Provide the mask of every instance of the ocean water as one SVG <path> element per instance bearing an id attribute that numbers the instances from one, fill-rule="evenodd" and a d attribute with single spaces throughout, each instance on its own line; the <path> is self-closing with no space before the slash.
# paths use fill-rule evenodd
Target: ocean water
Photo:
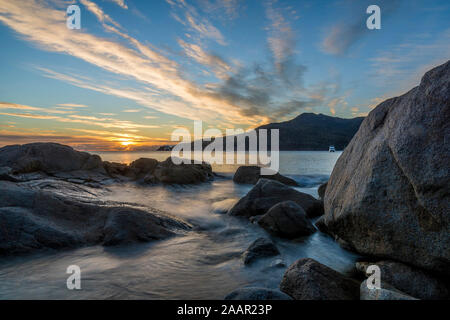
<path id="1" fill-rule="evenodd" d="M 230 216 L 223 213 L 250 190 L 252 186 L 234 184 L 231 177 L 238 166 L 226 165 L 213 165 L 213 170 L 223 175 L 212 182 L 191 186 L 143 186 L 132 183 L 110 187 L 111 192 L 105 194 L 104 199 L 135 203 L 165 211 L 194 225 L 194 229 L 186 234 L 161 241 L 117 247 L 95 246 L 57 252 L 47 252 L 26 256 L 0 259 L 0 299 L 222 299 L 232 290 L 246 286 L 277 288 L 286 267 L 274 267 L 270 265 L 277 259 L 282 259 L 287 267 L 296 260 L 305 257 L 313 258 L 343 273 L 350 272 L 358 256 L 341 248 L 328 236 L 318 231 L 310 236 L 290 241 L 268 235 L 264 230 L 244 219 Z M 280 152 L 280 172 L 298 181 L 300 185 L 297 189 L 317 197 L 317 187 L 327 180 L 340 153 L 316 152 Z M 256 239 L 262 236 L 271 238 L 279 248 L 281 256 L 261 260 L 249 266 L 244 266 L 240 257 L 242 252 Z M 170 156 L 168 152 L 149 152 L 145 153 L 101 153 L 104 160 L 128 163 L 140 157 L 148 157 L 163 160 Z M 67 277 L 66 270 L 69 265 L 78 265 L 81 269 L 81 290 L 69 291 L 66 286 Z"/>

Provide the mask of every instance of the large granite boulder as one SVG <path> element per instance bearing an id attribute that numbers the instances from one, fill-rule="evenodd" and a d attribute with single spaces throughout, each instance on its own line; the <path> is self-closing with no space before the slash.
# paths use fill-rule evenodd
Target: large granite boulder
<path id="1" fill-rule="evenodd" d="M 276 204 L 285 201 L 292 201 L 301 206 L 309 217 L 317 216 L 323 214 L 323 206 L 322 202 L 307 194 L 298 191 L 277 181 L 265 179 L 260 179 L 256 185 L 242 198 L 237 202 L 229 212 L 230 215 L 248 217 L 265 214 L 268 210 Z"/>
<path id="2" fill-rule="evenodd" d="M 113 245 L 162 239 L 189 229 L 189 225 L 181 221 L 164 216 L 157 212 L 152 212 L 113 203 L 106 204 L 91 198 L 78 198 L 66 195 L 70 192 L 59 193 L 35 188 L 11 182 L 5 181 L 0 181 L 0 255 L 7 255 L 31 252 L 38 249 L 52 248 L 56 249 L 98 244 Z M 42 184 L 46 185 L 51 182 L 48 181 Z"/>
<path id="3" fill-rule="evenodd" d="M 448 139 L 450 135 L 450 61 L 431 70 L 424 75 L 419 86 L 414 88 L 402 96 L 386 100 L 375 108 L 363 122 L 359 130 L 336 163 L 325 192 L 325 223 L 331 232 L 348 243 L 359 253 L 393 259 L 445 274 L 450 274 L 450 145 Z"/>
<path id="4" fill-rule="evenodd" d="M 346 277 L 338 272 L 310 258 L 296 260 L 286 271 L 280 284 L 280 290 L 297 300 L 359 300 L 359 283 Z"/>
<path id="5" fill-rule="evenodd" d="M 248 184 L 256 184 L 260 178 L 263 178 L 278 181 L 284 184 L 292 186 L 298 186 L 298 183 L 294 180 L 290 178 L 284 176 L 278 173 L 274 173 L 273 175 L 261 175 L 261 168 L 257 166 L 240 166 L 237 170 L 233 177 L 233 181 L 237 183 Z"/>
<path id="6" fill-rule="evenodd" d="M 279 237 L 291 239 L 309 235 L 315 232 L 316 230 L 310 221 L 309 221 L 303 208 L 292 201 L 285 201 L 277 204 L 270 208 L 267 213 L 258 220 L 258 224 L 270 233 Z"/>
<path id="7" fill-rule="evenodd" d="M 292 298 L 284 293 L 277 290 L 259 287 L 247 287 L 241 288 L 235 290 L 227 295 L 223 300 L 292 300 Z"/>
<path id="8" fill-rule="evenodd" d="M 159 163 L 151 174 L 148 175 L 144 178 L 146 182 L 153 183 L 176 184 L 195 184 L 209 181 L 214 179 L 214 175 L 210 164 L 204 162 L 200 164 L 193 164 L 189 163 L 175 164 L 170 156 L 164 161 Z"/>
<path id="9" fill-rule="evenodd" d="M 92 155 L 85 152 L 79 152 L 68 146 L 55 143 L 32 143 L 21 145 L 11 145 L 0 148 L 0 167 L 10 167 L 14 173 L 26 173 L 38 171 L 42 171 L 48 173 L 62 172 L 80 170 L 92 170 L 94 169 L 103 170 L 103 165 L 100 157 L 96 155 Z"/>
<path id="10" fill-rule="evenodd" d="M 416 268 L 394 261 L 381 261 L 372 263 L 364 262 L 358 262 L 357 269 L 365 274 L 368 266 L 371 265 L 376 265 L 380 268 L 382 284 L 387 283 L 404 293 L 420 299 L 435 300 L 448 299 L 449 293 L 448 283 L 429 274 L 420 269 Z"/>
<path id="11" fill-rule="evenodd" d="M 259 259 L 264 258 L 275 256 L 281 254 L 277 248 L 274 243 L 270 240 L 265 238 L 259 238 L 254 241 L 242 255 L 243 260 L 246 265 L 254 262 Z"/>

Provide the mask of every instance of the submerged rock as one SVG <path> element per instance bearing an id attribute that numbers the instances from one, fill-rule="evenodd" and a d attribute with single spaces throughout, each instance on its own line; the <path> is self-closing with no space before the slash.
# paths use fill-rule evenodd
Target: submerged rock
<path id="1" fill-rule="evenodd" d="M 338 272 L 310 258 L 296 260 L 286 271 L 280 284 L 280 290 L 297 300 L 355 300 L 359 299 L 359 283 L 342 275 Z"/>
<path id="2" fill-rule="evenodd" d="M 407 294 L 417 298 L 431 300 L 435 299 L 439 300 L 444 299 L 448 299 L 449 295 L 448 285 L 441 279 L 439 279 L 419 269 L 394 261 L 381 261 L 373 263 L 363 262 L 357 262 L 357 269 L 365 274 L 368 266 L 371 265 L 376 265 L 380 268 L 381 274 L 381 282 L 390 284 L 397 289 Z"/>
<path id="3" fill-rule="evenodd" d="M 360 288 L 360 300 L 419 300 L 402 292 L 393 287 L 386 283 L 382 283 L 380 288 L 373 288 L 369 289 L 367 285 L 367 279 L 361 283 Z"/>
<path id="4" fill-rule="evenodd" d="M 386 100 L 375 108 L 363 122 L 359 130 L 337 161 L 327 186 L 325 196 L 325 223 L 332 233 L 345 240 L 358 252 L 365 255 L 388 258 L 449 275 L 450 271 L 450 196 L 450 145 L 447 140 L 450 134 L 450 60 L 444 64 L 431 70 L 424 75 L 419 86 L 414 88 L 402 96 Z"/>
<path id="5" fill-rule="evenodd" d="M 278 181 L 284 184 L 292 186 L 298 186 L 298 183 L 294 180 L 290 178 L 284 176 L 278 173 L 271 175 L 261 175 L 261 168 L 257 166 L 240 166 L 237 170 L 233 177 L 233 181 L 237 183 L 248 184 L 256 184 L 261 177 L 266 179 Z"/>
<path id="6" fill-rule="evenodd" d="M 264 214 L 272 207 L 276 204 L 281 202 L 290 200 L 301 206 L 309 217 L 317 216 L 323 214 L 323 207 L 322 202 L 307 194 L 298 191 L 279 182 L 265 179 L 260 179 L 256 185 L 242 198 L 235 205 L 229 212 L 230 215 L 248 217 Z"/>
<path id="7" fill-rule="evenodd" d="M 301 207 L 292 201 L 285 201 L 277 204 L 270 208 L 267 213 L 258 220 L 259 225 L 272 234 L 281 237 L 291 239 L 312 234 L 316 231 L 316 230 L 309 220 L 307 219 L 306 214 L 302 207 Z"/>
<path id="8" fill-rule="evenodd" d="M 274 256 L 281 254 L 274 243 L 268 239 L 264 238 L 259 238 L 255 240 L 243 254 L 242 257 L 245 265 L 250 264 L 259 259 Z"/>
<path id="9" fill-rule="evenodd" d="M 280 291 L 266 288 L 256 287 L 244 287 L 246 288 L 241 288 L 234 291 L 227 295 L 223 300 L 292 300 L 292 298 Z"/>

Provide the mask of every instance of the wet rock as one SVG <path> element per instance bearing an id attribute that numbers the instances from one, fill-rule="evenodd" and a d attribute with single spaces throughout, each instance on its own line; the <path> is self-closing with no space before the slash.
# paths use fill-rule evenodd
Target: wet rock
<path id="1" fill-rule="evenodd" d="M 420 269 L 409 266 L 402 263 L 391 261 L 381 261 L 372 263 L 366 262 L 358 262 L 356 268 L 365 274 L 368 266 L 371 265 L 376 265 L 380 268 L 381 274 L 381 283 L 388 283 L 397 289 L 407 294 L 420 299 L 434 300 L 448 299 L 449 295 L 449 291 L 446 282 L 442 279 L 437 278 L 427 273 Z"/>
<path id="2" fill-rule="evenodd" d="M 103 232 L 104 234 L 103 245 L 107 246 L 137 242 L 147 242 L 153 240 L 157 240 L 164 239 L 175 234 L 167 228 L 167 220 L 157 216 L 147 213 L 143 211 L 131 208 L 113 208 L 109 210 Z M 182 228 L 182 225 L 177 226 Z"/>
<path id="3" fill-rule="evenodd" d="M 268 239 L 264 238 L 259 238 L 255 240 L 243 254 L 242 257 L 245 265 L 250 264 L 259 259 L 279 255 L 280 253 L 274 243 Z"/>
<path id="4" fill-rule="evenodd" d="M 178 165 L 173 163 L 172 158 L 170 157 L 164 161 L 159 163 L 152 174 L 147 175 L 144 179 L 147 183 L 158 183 L 158 182 L 166 184 L 195 184 L 209 181 L 214 179 L 214 177 L 211 166 L 207 163 L 197 164 L 189 164 L 183 163 Z"/>
<path id="5" fill-rule="evenodd" d="M 276 204 L 285 201 L 291 200 L 303 208 L 308 216 L 312 217 L 320 215 L 323 213 L 323 206 L 322 202 L 307 194 L 298 191 L 279 182 L 266 179 L 260 179 L 256 185 L 242 198 L 236 204 L 229 212 L 230 215 L 248 217 L 264 214 L 272 207 Z"/>
<path id="6" fill-rule="evenodd" d="M 147 241 L 166 238 L 178 232 L 188 230 L 191 226 L 176 219 L 163 216 L 158 213 L 150 212 L 111 203 L 107 205 L 95 200 L 90 192 L 86 192 L 86 197 L 81 196 L 77 198 L 67 195 L 73 193 L 78 195 L 84 187 L 61 181 L 56 181 L 55 184 L 63 188 L 61 193 L 56 193 L 51 187 L 49 191 L 41 189 L 52 183 L 43 181 L 26 185 L 4 181 L 0 181 L 0 255 L 7 255 L 31 252 L 40 249 L 51 248 L 56 249 L 98 244 L 113 245 L 141 241 Z"/>
<path id="7" fill-rule="evenodd" d="M 310 258 L 305 258 L 298 260 L 287 269 L 280 284 L 281 291 L 291 296 L 296 300 L 355 300 L 359 299 L 359 283 L 351 279 L 347 278 L 338 272 Z"/>
<path id="8" fill-rule="evenodd" d="M 286 266 L 285 262 L 281 259 L 277 259 L 273 261 L 270 265 L 270 267 L 277 268 L 282 268 L 286 267 Z"/>
<path id="9" fill-rule="evenodd" d="M 237 170 L 233 177 L 233 181 L 237 183 L 248 184 L 256 184 L 261 177 L 266 179 L 278 181 L 284 184 L 292 186 L 298 186 L 298 183 L 294 180 L 290 178 L 283 176 L 278 173 L 271 175 L 260 175 L 261 168 L 257 166 L 240 166 Z"/>
<path id="10" fill-rule="evenodd" d="M 39 171 L 50 173 L 78 170 L 103 170 L 103 165 L 100 156 L 90 154 L 85 152 L 79 152 L 68 146 L 55 143 L 32 143 L 30 144 L 6 146 L 0 149 L 0 166 L 4 166 L 11 167 L 14 173 L 27 173 Z"/>
<path id="11" fill-rule="evenodd" d="M 258 220 L 258 224 L 270 233 L 280 237 L 291 239 L 309 235 L 315 232 L 316 230 L 309 220 L 307 219 L 306 214 L 302 207 L 301 207 L 292 201 L 285 201 L 277 204 L 270 208 L 267 213 Z"/>
<path id="12" fill-rule="evenodd" d="M 384 284 L 382 283 L 380 288 L 373 288 L 369 289 L 367 286 L 367 280 L 366 280 L 360 284 L 360 300 L 417 300 L 417 299 L 402 292 L 393 287 L 388 284 Z"/>
<path id="13" fill-rule="evenodd" d="M 447 138 L 450 134 L 450 60 L 444 64 L 429 71 L 424 75 L 419 86 L 414 88 L 402 96 L 386 100 L 375 108 L 364 120 L 359 130 L 338 160 L 328 183 L 325 195 L 325 223 L 332 233 L 347 241 L 358 252 L 364 255 L 387 258 L 448 275 L 450 274 L 450 202 L 449 198 L 450 180 L 450 145 Z"/>
<path id="14" fill-rule="evenodd" d="M 19 178 L 13 175 L 12 170 L 10 167 L 0 167 L 0 180 L 10 181 L 15 182 L 19 182 L 20 180 Z"/>
<path id="15" fill-rule="evenodd" d="M 327 182 L 323 183 L 323 184 L 319 186 L 318 190 L 318 194 L 320 198 L 321 199 L 322 199 L 323 201 L 326 190 L 328 182 Z"/>
<path id="16" fill-rule="evenodd" d="M 258 216 L 253 216 L 249 218 L 249 221 L 254 224 L 257 224 L 259 221 L 263 216 L 264 215 L 256 215 Z"/>
<path id="17" fill-rule="evenodd" d="M 159 163 L 157 160 L 148 158 L 140 158 L 134 161 L 129 165 L 130 169 L 134 171 L 138 177 L 143 177 L 148 174 L 152 174 Z"/>
<path id="18" fill-rule="evenodd" d="M 292 300 L 292 298 L 280 291 L 266 288 L 256 287 L 248 287 L 244 288 L 241 288 L 234 291 L 227 295 L 223 300 Z"/>

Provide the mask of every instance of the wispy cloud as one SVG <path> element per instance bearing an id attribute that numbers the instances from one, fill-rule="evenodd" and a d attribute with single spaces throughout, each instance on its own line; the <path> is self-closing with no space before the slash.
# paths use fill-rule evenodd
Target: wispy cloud
<path id="1" fill-rule="evenodd" d="M 170 4 L 173 10 L 172 15 L 174 19 L 184 25 L 190 29 L 190 31 L 195 32 L 200 38 L 204 38 L 211 39 L 222 45 L 226 45 L 225 39 L 220 30 L 215 27 L 207 18 L 201 17 L 197 10 L 192 6 L 188 4 L 186 0 L 166 0 L 166 2 Z"/>
<path id="2" fill-rule="evenodd" d="M 371 1 L 365 0 L 357 3 L 353 2 L 339 2 L 339 5 L 349 6 L 348 12 L 350 12 L 352 18 L 336 22 L 333 26 L 327 26 L 328 30 L 321 44 L 321 49 L 326 53 L 336 55 L 341 55 L 346 54 L 350 47 L 351 47 L 366 34 L 370 31 L 369 30 L 366 25 L 366 20 L 369 16 L 365 14 L 367 6 L 371 4 Z M 382 17 L 383 21 L 396 10 L 401 0 L 379 0 L 376 4 L 382 8 Z"/>
<path id="3" fill-rule="evenodd" d="M 120 7 L 124 9 L 128 9 L 128 7 L 124 0 L 108 0 L 115 3 L 120 6 Z"/>

